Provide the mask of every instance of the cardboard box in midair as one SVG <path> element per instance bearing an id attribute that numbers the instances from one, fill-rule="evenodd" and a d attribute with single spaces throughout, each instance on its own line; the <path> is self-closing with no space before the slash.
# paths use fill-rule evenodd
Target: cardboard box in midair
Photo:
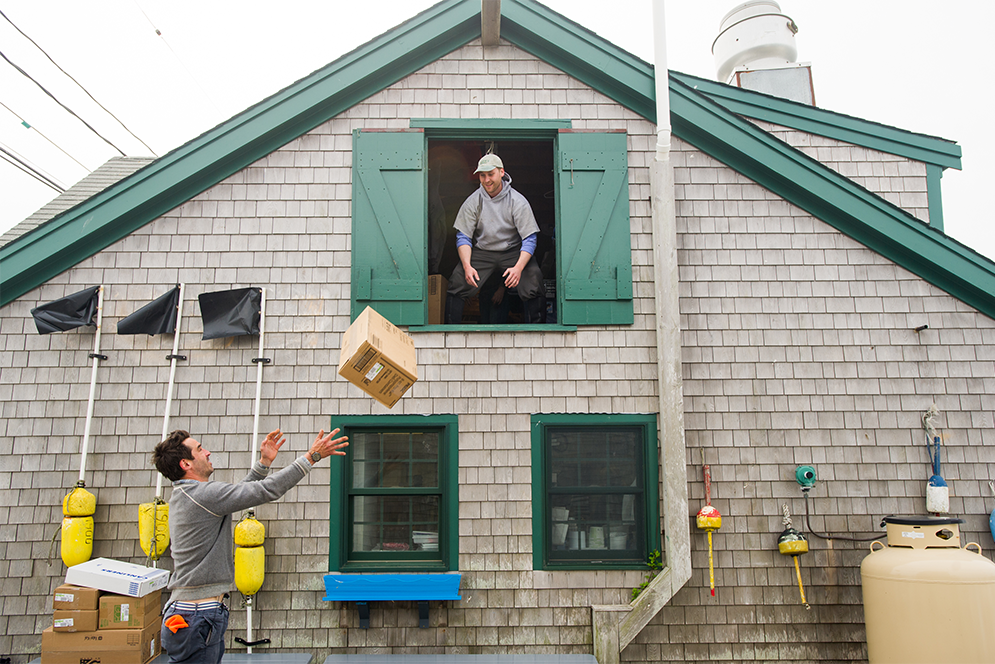
<path id="1" fill-rule="evenodd" d="M 403 395 L 417 380 L 417 366 L 414 342 L 409 336 L 368 306 L 356 319 L 344 334 L 340 356 L 339 374 L 387 407 L 392 408 Z"/>

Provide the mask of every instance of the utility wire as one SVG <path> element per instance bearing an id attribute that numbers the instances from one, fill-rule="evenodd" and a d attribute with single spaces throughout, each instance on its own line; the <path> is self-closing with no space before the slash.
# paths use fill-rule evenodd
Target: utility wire
<path id="1" fill-rule="evenodd" d="M 121 120 L 94 98 L 90 92 L 71 75 L 62 68 L 49 54 L 24 32 L 0 10 L 0 15 L 5 19 L 21 34 L 45 55 L 50 61 L 55 66 L 89 96 L 91 100 L 118 122 L 125 130 L 157 157 L 155 151 L 130 130 Z"/>
<path id="2" fill-rule="evenodd" d="M 17 155 L 0 144 L 0 156 L 9 163 L 47 186 L 53 189 L 60 194 L 65 192 L 65 188 L 60 186 L 53 180 L 46 176 L 37 169 L 33 167 Z"/>
<path id="3" fill-rule="evenodd" d="M 118 151 L 121 156 L 126 156 L 126 154 L 73 111 L 59 100 L 43 86 L 20 67 L 14 63 L 0 50 L 0 56 L 9 64 L 20 72 L 20 73 L 33 82 L 46 94 L 68 112 L 75 117 L 95 134 L 116 150 Z"/>
<path id="4" fill-rule="evenodd" d="M 25 127 L 33 130 L 41 136 L 52 145 L 83 168 L 88 172 L 92 172 L 93 171 L 83 164 L 61 147 L 50 139 L 35 126 L 32 125 L 0 100 L 0 105 L 17 118 L 21 123 Z"/>
<path id="5" fill-rule="evenodd" d="M 211 96 L 178 55 L 163 35 L 162 33 L 138 2 L 138 0 L 133 0 L 136 6 L 154 30 L 157 36 L 160 37 L 170 52 L 191 79 L 200 89 L 204 96 L 218 114 L 222 113 Z"/>

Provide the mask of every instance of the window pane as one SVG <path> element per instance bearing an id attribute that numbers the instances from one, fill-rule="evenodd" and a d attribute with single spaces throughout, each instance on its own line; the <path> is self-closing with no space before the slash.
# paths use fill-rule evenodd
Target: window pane
<path id="1" fill-rule="evenodd" d="M 439 495 L 429 496 L 357 496 L 353 498 L 353 536 L 352 551 L 385 551 L 438 550 L 438 536 L 440 524 L 440 504 Z"/>
<path id="2" fill-rule="evenodd" d="M 429 487 L 435 488 L 439 486 L 439 444 L 440 436 L 438 432 L 414 432 L 368 433 L 360 432 L 353 435 L 353 488 L 384 488 Z"/>
<path id="3" fill-rule="evenodd" d="M 643 560 L 646 544 L 643 483 L 642 434 L 639 427 L 564 427 L 549 430 L 548 439 L 549 481 L 547 523 L 548 559 L 557 562 L 571 562 L 621 560 Z"/>

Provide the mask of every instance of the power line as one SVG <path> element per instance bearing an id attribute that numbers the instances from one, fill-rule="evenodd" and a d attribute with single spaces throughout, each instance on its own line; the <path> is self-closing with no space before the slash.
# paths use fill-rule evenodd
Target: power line
<path id="1" fill-rule="evenodd" d="M 200 89 L 204 96 L 217 113 L 222 113 L 211 96 L 200 82 L 194 75 L 175 51 L 152 20 L 137 1 L 139 0 L 133 0 L 136 6 L 154 30 L 157 36 L 160 37 L 170 52 L 191 79 Z"/>
<path id="2" fill-rule="evenodd" d="M 36 127 L 27 122 L 26 120 L 1 101 L 0 100 L 0 105 L 17 118 L 21 123 L 25 127 L 33 130 L 68 157 L 83 168 L 88 172 L 92 172 L 93 171 L 83 164 L 61 147 L 50 139 Z"/>
<path id="3" fill-rule="evenodd" d="M 60 101 L 49 91 L 20 67 L 14 63 L 0 50 L 0 56 L 20 73 L 33 82 L 46 94 L 68 112 L 75 117 L 95 134 L 116 150 L 118 151 L 121 156 L 127 156 L 124 152 L 90 125 L 72 110 Z"/>
<path id="4" fill-rule="evenodd" d="M 11 150 L 0 144 L 0 156 L 5 160 L 40 182 L 53 189 L 60 194 L 65 192 L 65 187 L 58 183 L 55 179 L 48 176 Z"/>
<path id="5" fill-rule="evenodd" d="M 0 9 L 0 16 L 7 20 L 11 25 L 40 51 L 64 74 L 71 80 L 93 100 L 96 104 L 113 118 L 130 134 L 158 158 L 155 151 L 130 130 L 125 124 L 110 111 L 96 100 L 91 93 L 57 63 L 54 60 L 50 55 L 16 25 Z"/>

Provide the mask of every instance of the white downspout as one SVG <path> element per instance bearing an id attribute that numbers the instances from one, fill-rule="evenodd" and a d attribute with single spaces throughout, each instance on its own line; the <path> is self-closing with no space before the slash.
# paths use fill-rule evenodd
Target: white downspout
<path id="1" fill-rule="evenodd" d="M 691 574 L 687 479 L 685 465 L 684 414 L 682 377 L 682 344 L 680 326 L 680 285 L 677 249 L 677 233 L 674 171 L 671 159 L 671 123 L 664 0 L 653 0 L 656 111 L 657 115 L 657 141 L 655 158 L 651 165 L 651 191 L 659 386 L 661 443 L 663 458 L 663 500 L 665 520 L 665 571 L 648 587 L 653 591 L 646 601 L 657 612 L 687 582 Z M 623 647 L 636 634 L 626 635 L 623 628 L 621 643 Z"/>
<path id="2" fill-rule="evenodd" d="M 651 164 L 651 200 L 658 371 L 660 443 L 662 460 L 664 535 L 664 568 L 630 605 L 592 607 L 592 625 L 594 633 L 594 652 L 599 664 L 619 664 L 621 652 L 646 626 L 688 580 L 691 574 L 687 481 L 685 465 L 684 416 L 681 368 L 681 350 L 675 190 L 673 168 L 670 158 L 671 134 L 664 0 L 653 0 L 657 141 L 654 159 Z"/>

